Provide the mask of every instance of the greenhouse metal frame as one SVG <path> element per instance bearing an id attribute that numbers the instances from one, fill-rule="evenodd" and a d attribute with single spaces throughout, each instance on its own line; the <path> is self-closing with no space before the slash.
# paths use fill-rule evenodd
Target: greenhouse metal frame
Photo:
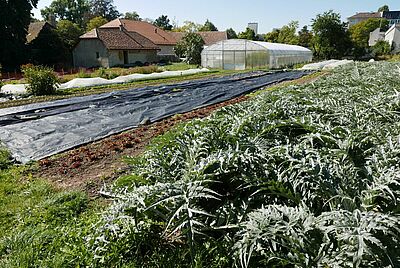
<path id="1" fill-rule="evenodd" d="M 237 39 L 231 39 L 218 42 L 206 48 L 202 51 L 202 66 L 208 68 L 213 68 L 229 70 L 242 70 L 263 67 L 274 69 L 290 66 L 301 63 L 312 62 L 312 51 L 306 48 L 300 46 L 256 41 Z"/>

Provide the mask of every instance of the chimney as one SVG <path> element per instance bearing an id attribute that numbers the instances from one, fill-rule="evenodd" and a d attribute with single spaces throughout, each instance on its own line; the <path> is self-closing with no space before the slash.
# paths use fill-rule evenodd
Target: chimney
<path id="1" fill-rule="evenodd" d="M 158 33 L 158 29 L 156 27 L 155 29 L 155 33 Z"/>
<path id="2" fill-rule="evenodd" d="M 48 18 L 48 23 L 54 27 L 58 26 L 57 25 L 56 18 L 54 14 L 50 14 Z"/>

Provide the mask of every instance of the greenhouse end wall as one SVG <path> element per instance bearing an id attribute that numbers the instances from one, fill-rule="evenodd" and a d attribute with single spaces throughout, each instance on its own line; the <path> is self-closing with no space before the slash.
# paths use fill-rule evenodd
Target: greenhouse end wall
<path id="1" fill-rule="evenodd" d="M 251 41 L 247 40 L 232 39 L 230 40 L 222 41 L 205 48 L 202 53 L 202 66 L 208 68 L 212 68 L 230 70 L 241 70 L 264 67 L 271 68 L 280 68 L 300 63 L 308 62 L 312 61 L 312 52 L 304 47 L 290 45 Z"/>

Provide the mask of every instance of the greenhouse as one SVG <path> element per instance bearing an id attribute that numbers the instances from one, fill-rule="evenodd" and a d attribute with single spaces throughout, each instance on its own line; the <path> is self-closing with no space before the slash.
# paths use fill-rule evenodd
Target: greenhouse
<path id="1" fill-rule="evenodd" d="M 273 69 L 286 67 L 301 63 L 312 62 L 312 51 L 306 48 L 300 46 L 266 42 L 254 41 L 239 39 L 232 39 L 221 41 L 205 48 L 202 53 L 202 66 L 208 68 L 215 68 L 229 70 L 242 70 L 260 67 L 265 67 Z"/>

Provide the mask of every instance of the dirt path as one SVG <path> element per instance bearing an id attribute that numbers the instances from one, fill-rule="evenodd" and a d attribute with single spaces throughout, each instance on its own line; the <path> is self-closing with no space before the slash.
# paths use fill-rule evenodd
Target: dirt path
<path id="1" fill-rule="evenodd" d="M 171 117 L 155 123 L 137 128 L 123 133 L 111 136 L 100 141 L 81 146 L 77 148 L 55 156 L 39 161 L 39 166 L 38 170 L 34 172 L 34 176 L 46 179 L 61 189 L 77 189 L 86 191 L 91 196 L 96 196 L 101 186 L 105 183 L 109 183 L 122 175 L 129 173 L 129 166 L 123 162 L 123 157 L 128 156 L 136 156 L 140 154 L 154 137 L 161 135 L 179 123 L 187 121 L 196 118 L 203 118 L 209 115 L 217 109 L 247 100 L 249 96 L 243 96 L 231 100 L 199 109 L 180 115 Z M 293 84 L 297 84 L 311 82 L 317 78 L 312 75 L 297 80 L 283 83 L 278 85 Z"/>

